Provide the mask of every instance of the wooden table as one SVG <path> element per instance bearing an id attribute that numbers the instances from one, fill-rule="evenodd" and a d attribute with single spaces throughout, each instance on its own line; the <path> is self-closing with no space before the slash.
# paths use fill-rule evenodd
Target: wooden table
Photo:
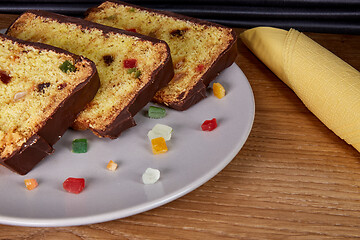
<path id="1" fill-rule="evenodd" d="M 256 115 L 252 131 L 244 147 L 227 167 L 207 183 L 183 197 L 156 209 L 126 218 L 98 224 L 72 227 L 42 228 L 21 227 L 0 225 L 0 239 L 248 239 L 339 239 L 360 238 L 360 155 L 356 150 L 340 139 L 319 121 L 302 103 L 293 92 L 268 69 L 239 41 L 239 55 L 236 61 L 249 80 L 254 92 L 256 104 Z M 360 36 L 308 33 L 309 36 L 360 71 Z M 0 28 L 6 28 L 16 15 L 0 15 Z M 244 30 L 237 29 L 238 34 Z"/>

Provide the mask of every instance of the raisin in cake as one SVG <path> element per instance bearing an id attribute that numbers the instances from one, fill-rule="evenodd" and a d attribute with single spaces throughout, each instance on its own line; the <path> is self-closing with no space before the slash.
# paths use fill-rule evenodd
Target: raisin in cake
<path id="1" fill-rule="evenodd" d="M 168 12 L 153 10 L 117 1 L 107 1 L 98 6 L 87 11 L 85 19 L 102 24 L 118 28 L 134 31 L 166 41 L 170 48 L 175 70 L 175 76 L 169 84 L 156 93 L 153 101 L 161 103 L 178 110 L 185 110 L 197 102 L 206 97 L 206 88 L 213 79 L 217 76 L 219 72 L 228 67 L 233 63 L 237 55 L 236 42 L 237 38 L 235 33 L 232 29 L 208 22 Z"/>
<path id="2" fill-rule="evenodd" d="M 94 99 L 75 121 L 73 128 L 82 130 L 90 129 L 97 135 L 101 137 L 117 138 L 123 130 L 135 125 L 133 117 L 137 112 L 151 100 L 158 89 L 166 85 L 174 75 L 169 47 L 164 41 L 106 26 L 80 19 L 42 11 L 29 11 L 18 17 L 8 30 L 7 34 L 26 40 L 45 43 L 62 48 L 74 53 L 85 56 L 94 61 L 97 67 L 101 83 L 100 89 Z"/>
<path id="3" fill-rule="evenodd" d="M 53 152 L 52 146 L 63 134 L 72 123 L 79 113 L 94 97 L 99 87 L 100 83 L 95 64 L 88 59 L 48 45 L 37 43 L 31 43 L 0 34 L 0 144 L 0 163 L 12 170 L 23 175 L 27 173 L 42 159 Z"/>

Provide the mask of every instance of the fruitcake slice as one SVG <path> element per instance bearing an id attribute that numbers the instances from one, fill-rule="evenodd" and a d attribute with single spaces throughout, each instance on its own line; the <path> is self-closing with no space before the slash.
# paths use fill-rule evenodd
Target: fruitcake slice
<path id="1" fill-rule="evenodd" d="M 0 163 L 19 174 L 26 174 L 41 160 L 54 151 L 52 147 L 59 139 L 73 122 L 77 115 L 94 97 L 99 87 L 100 83 L 95 64 L 88 59 L 45 44 L 27 42 L 0 34 L 0 142 Z"/>
<path id="2" fill-rule="evenodd" d="M 168 45 L 163 41 L 152 38 L 135 33 L 117 29 L 80 19 L 42 11 L 30 11 L 21 15 L 8 29 L 7 34 L 26 40 L 45 43 L 62 48 L 74 53 L 85 56 L 94 61 L 98 70 L 101 83 L 100 89 L 94 99 L 75 121 L 73 128 L 82 130 L 90 129 L 97 135 L 101 137 L 117 138 L 123 130 L 135 125 L 133 116 L 152 99 L 157 90 L 167 84 L 173 76 L 172 61 Z"/>
<path id="3" fill-rule="evenodd" d="M 117 1 L 107 1 L 94 8 L 88 9 L 85 19 L 105 25 L 136 32 L 163 40 L 167 42 L 170 48 L 174 66 L 175 76 L 169 84 L 156 93 L 154 101 L 161 103 L 178 110 L 185 110 L 197 102 L 206 97 L 206 88 L 213 79 L 224 69 L 230 66 L 234 61 L 237 55 L 236 42 L 237 38 L 235 33 L 232 29 L 216 24 L 185 16 L 169 12 L 153 10 Z"/>

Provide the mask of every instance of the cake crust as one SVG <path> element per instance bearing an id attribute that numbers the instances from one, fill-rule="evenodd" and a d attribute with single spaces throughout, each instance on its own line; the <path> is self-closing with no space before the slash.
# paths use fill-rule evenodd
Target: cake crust
<path id="1" fill-rule="evenodd" d="M 181 111 L 185 110 L 206 97 L 206 89 L 210 83 L 220 72 L 233 64 L 237 56 L 237 37 L 234 30 L 215 23 L 167 11 L 157 10 L 115 0 L 109 0 L 95 7 L 88 9 L 85 14 L 85 19 L 108 25 L 106 22 L 101 22 L 96 19 L 96 13 L 100 12 L 109 6 L 111 8 L 111 4 L 119 6 L 131 7 L 132 8 L 162 16 L 167 18 L 168 17 L 183 21 L 201 25 L 204 26 L 226 29 L 230 30 L 231 40 L 227 43 L 227 47 L 219 54 L 216 57 L 209 67 L 200 76 L 195 84 L 185 89 L 175 98 L 169 97 L 168 91 L 172 87 L 158 91 L 154 97 L 153 101 Z M 109 23 L 109 26 L 118 27 L 110 23 Z M 164 23 L 158 23 L 161 24 L 166 24 L 165 20 Z M 176 70 L 175 72 L 175 78 L 176 76 Z M 175 59 L 173 55 L 173 60 Z"/>
<path id="2" fill-rule="evenodd" d="M 13 152 L 8 156 L 4 158 L 0 158 L 0 163 L 4 166 L 17 173 L 23 175 L 27 174 L 32 168 L 44 158 L 54 152 L 53 146 L 61 137 L 69 127 L 82 109 L 93 99 L 99 87 L 100 83 L 97 71 L 94 63 L 88 59 L 71 53 L 62 49 L 40 43 L 33 43 L 17 39 L 13 37 L 0 34 L 0 38 L 20 45 L 32 47 L 41 51 L 52 51 L 59 54 L 64 54 L 73 58 L 75 62 L 88 62 L 91 71 L 87 78 L 77 85 L 72 91 L 55 109 L 48 118 L 43 120 L 44 123 L 40 129 L 23 143 L 21 147 Z"/>
<path id="3" fill-rule="evenodd" d="M 80 18 L 68 16 L 63 15 L 45 11 L 41 10 L 28 10 L 22 14 L 17 18 L 14 21 L 8 28 L 5 34 L 11 34 L 12 29 L 17 27 L 18 20 L 24 15 L 28 14 L 28 13 L 54 20 L 58 21 L 59 23 L 63 23 L 65 24 L 70 23 L 81 26 L 83 28 L 96 28 L 101 29 L 104 34 L 104 35 L 115 32 L 128 35 L 137 37 L 141 40 L 145 41 L 150 41 L 156 43 L 164 43 L 164 41 L 151 37 L 137 33 L 115 28 L 108 26 L 89 21 Z"/>

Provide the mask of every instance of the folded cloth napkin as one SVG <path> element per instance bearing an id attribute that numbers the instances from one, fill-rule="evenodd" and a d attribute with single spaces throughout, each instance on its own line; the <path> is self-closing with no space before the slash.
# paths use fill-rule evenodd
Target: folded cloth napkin
<path id="1" fill-rule="evenodd" d="M 311 112 L 316 116 L 330 129 L 341 138 L 350 144 L 360 152 L 360 72 L 320 45 L 315 42 L 305 35 L 292 28 L 288 31 L 280 29 L 267 27 L 257 27 L 243 32 L 240 36 L 245 45 L 272 71 L 285 83 L 293 90 Z"/>

